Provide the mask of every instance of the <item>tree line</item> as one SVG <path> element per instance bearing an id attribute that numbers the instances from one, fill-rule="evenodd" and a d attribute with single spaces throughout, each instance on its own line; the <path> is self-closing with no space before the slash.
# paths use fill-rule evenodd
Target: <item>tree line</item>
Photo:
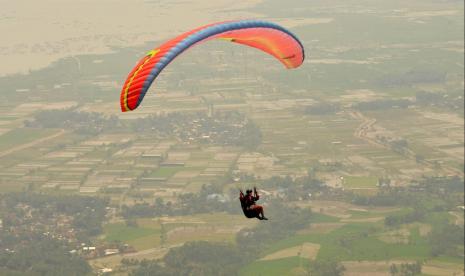
<path id="1" fill-rule="evenodd" d="M 272 219 L 253 228 L 244 229 L 237 233 L 235 244 L 229 243 L 215 243 L 200 241 L 187 243 L 180 247 L 171 249 L 162 260 L 139 261 L 126 259 L 121 261 L 123 266 L 127 266 L 132 276 L 154 275 L 237 275 L 242 268 L 248 264 L 262 257 L 261 254 L 272 242 L 291 236 L 297 231 L 309 225 L 312 219 L 312 210 L 289 207 L 278 201 L 267 206 L 267 212 Z M 311 266 L 318 270 L 318 266 Z M 328 269 L 323 266 L 319 269 Z"/>
<path id="2" fill-rule="evenodd" d="M 83 242 L 87 243 L 94 237 L 102 232 L 102 226 L 105 216 L 108 200 L 99 198 L 69 195 L 52 195 L 24 192 L 22 193 L 10 193 L 0 195 L 0 215 L 2 223 L 0 230 L 0 274 L 5 275 L 86 275 L 92 272 L 91 268 L 85 260 L 71 251 Z"/>
<path id="3" fill-rule="evenodd" d="M 176 137 L 186 142 L 213 143 L 213 144 L 239 146 L 249 149 L 254 149 L 260 145 L 262 140 L 262 135 L 259 127 L 251 120 L 241 113 L 233 111 L 227 112 L 217 112 L 213 116 L 209 116 L 205 112 L 183 113 L 173 113 L 149 116 L 138 120 L 121 120 L 115 116 L 106 116 L 100 113 L 78 111 L 72 109 L 54 110 L 48 110 L 37 112 L 32 119 L 24 122 L 24 127 L 47 128 L 58 128 L 75 131 L 79 134 L 88 135 L 95 135 L 105 132 L 113 132 L 118 129 L 125 131 L 129 131 L 149 134 L 164 138 Z"/>

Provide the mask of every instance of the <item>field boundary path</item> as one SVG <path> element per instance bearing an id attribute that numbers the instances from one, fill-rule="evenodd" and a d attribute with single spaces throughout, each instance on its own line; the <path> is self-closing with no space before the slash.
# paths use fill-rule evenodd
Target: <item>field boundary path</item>
<path id="1" fill-rule="evenodd" d="M 65 130 L 61 129 L 59 132 L 46 137 L 41 138 L 31 142 L 17 146 L 2 152 L 0 152 L 0 158 L 15 152 L 18 151 L 37 145 L 46 141 L 49 140 L 56 138 L 62 135 L 66 132 Z"/>
<path id="2" fill-rule="evenodd" d="M 377 122 L 377 120 L 373 118 L 369 118 L 364 115 L 358 111 L 349 111 L 349 113 L 352 117 L 361 121 L 361 123 L 354 132 L 354 136 L 357 138 L 362 139 L 373 145 L 375 145 L 392 151 L 392 149 L 386 144 L 381 141 L 379 141 L 375 138 L 370 137 L 368 134 L 369 132 L 374 131 L 374 126 Z M 436 166 L 433 162 L 429 160 L 425 160 L 419 161 L 416 158 L 416 153 L 409 148 L 405 148 L 402 154 L 405 157 L 420 163 L 434 170 L 437 170 Z M 454 168 L 441 166 L 440 170 L 452 176 L 455 175 L 459 176 L 463 176 L 463 173 L 459 170 Z"/>

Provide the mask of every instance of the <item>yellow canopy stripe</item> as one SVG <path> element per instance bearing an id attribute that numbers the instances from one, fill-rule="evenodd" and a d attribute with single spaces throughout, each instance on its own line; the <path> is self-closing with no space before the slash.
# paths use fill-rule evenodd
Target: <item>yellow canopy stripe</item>
<path id="1" fill-rule="evenodd" d="M 133 79 L 135 78 L 138 73 L 150 59 L 151 59 L 161 50 L 159 49 L 154 49 L 150 51 L 149 51 L 146 56 L 147 57 L 143 63 L 139 66 L 132 76 L 126 87 L 124 97 L 124 106 L 127 112 L 128 111 L 130 110 L 128 106 L 127 100 L 127 96 L 129 91 L 129 88 L 132 83 Z"/>

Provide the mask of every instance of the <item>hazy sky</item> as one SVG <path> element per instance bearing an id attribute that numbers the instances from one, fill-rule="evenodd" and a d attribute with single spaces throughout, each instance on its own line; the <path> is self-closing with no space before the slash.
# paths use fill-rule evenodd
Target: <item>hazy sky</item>
<path id="1" fill-rule="evenodd" d="M 0 42 L 0 76 L 40 68 L 61 57 L 76 54 L 108 52 L 111 46 L 125 47 L 161 38 L 167 38 L 171 35 L 185 31 L 195 26 L 212 22 L 218 20 L 259 17 L 259 15 L 240 11 L 256 4 L 259 0 L 248 1 L 228 0 L 206 0 L 188 1 L 164 0 L 158 1 L 128 0 L 100 0 L 96 1 L 86 0 L 18 0 L 10 1 L 0 0 L 0 34 L 2 38 Z"/>

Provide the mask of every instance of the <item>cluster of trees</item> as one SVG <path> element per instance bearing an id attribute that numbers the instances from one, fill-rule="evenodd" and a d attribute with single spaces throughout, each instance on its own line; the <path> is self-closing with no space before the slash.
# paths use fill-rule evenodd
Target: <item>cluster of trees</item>
<path id="1" fill-rule="evenodd" d="M 422 83 L 441 83 L 445 82 L 446 77 L 446 73 L 437 71 L 429 70 L 411 70 L 411 71 L 400 73 L 402 74 L 393 74 L 387 75 L 378 81 L 378 84 L 389 87 L 405 86 L 409 86 Z"/>
<path id="2" fill-rule="evenodd" d="M 381 100 L 376 100 L 364 102 L 357 103 L 354 107 L 362 111 L 376 110 L 389 109 L 396 107 L 397 108 L 407 108 L 408 106 L 413 104 L 410 100 L 406 99 L 379 99 Z"/>
<path id="3" fill-rule="evenodd" d="M 418 261 L 414 263 L 404 263 L 399 265 L 393 264 L 389 267 L 389 273 L 393 276 L 411 276 L 420 275 L 423 264 Z"/>
<path id="4" fill-rule="evenodd" d="M 442 215 L 443 219 L 438 219 L 428 237 L 430 247 L 432 256 L 446 255 L 459 257 L 463 255 L 464 233 L 464 229 L 463 225 L 459 225 L 451 224 L 447 218 L 449 211 L 455 211 L 459 205 L 463 205 L 464 184 L 463 179 L 456 177 L 432 177 L 423 179 L 421 182 L 409 187 L 399 187 L 393 188 L 388 186 L 383 188 L 374 196 L 365 196 L 348 194 L 348 198 L 355 204 L 369 206 L 401 206 L 405 208 L 405 211 L 390 215 L 385 218 L 385 225 L 389 227 L 394 227 L 404 224 L 416 222 L 425 222 L 435 214 Z"/>
<path id="5" fill-rule="evenodd" d="M 47 238 L 43 236 L 25 246 L 18 247 L 14 250 L 0 250 L 0 274 L 5 275 L 88 275 L 93 271 L 87 262 L 79 256 L 69 253 L 69 249 L 66 243 L 55 239 Z"/>
<path id="6" fill-rule="evenodd" d="M 334 260 L 316 260 L 314 261 L 310 261 L 308 265 L 308 269 L 306 270 L 310 273 L 307 275 L 318 276 L 339 276 L 343 275 L 344 271 L 346 270 L 344 266 L 340 263 Z"/>
<path id="7" fill-rule="evenodd" d="M 406 212 L 386 216 L 384 222 L 386 226 L 391 227 L 400 226 L 398 225 L 410 223 L 423 220 L 425 218 L 426 212 L 419 209 L 412 209 L 414 210 L 409 210 Z"/>
<path id="8" fill-rule="evenodd" d="M 292 235 L 297 231 L 306 227 L 311 223 L 312 213 L 310 209 L 303 209 L 295 207 L 290 207 L 279 201 L 275 201 L 266 207 L 265 211 L 267 216 L 271 218 L 267 223 L 262 223 L 254 228 L 246 228 L 239 231 L 236 237 L 236 243 L 241 252 L 246 255 L 248 259 L 255 259 L 270 244 L 275 241 L 285 238 Z"/>
<path id="9" fill-rule="evenodd" d="M 8 91 L 8 93 L 1 93 L 0 97 L 4 102 L 13 103 L 17 102 L 22 103 L 36 101 L 38 97 L 44 102 L 59 101 L 74 101 L 82 96 L 83 92 L 88 94 L 92 94 L 95 98 L 96 91 L 93 89 L 81 90 L 74 89 L 74 84 L 80 80 L 81 76 L 75 61 L 72 57 L 56 61 L 52 65 L 36 70 L 28 70 L 27 78 L 24 74 L 14 74 L 0 77 L 0 85 L 3 91 Z M 14 91 L 19 88 L 27 88 L 38 93 L 15 93 Z M 71 84 L 65 89 L 59 89 L 54 85 L 66 83 Z"/>
<path id="10" fill-rule="evenodd" d="M 432 255 L 435 256 L 445 255 L 452 256 L 463 257 L 463 246 L 465 241 L 464 238 L 464 225 L 445 224 L 438 227 L 434 227 L 429 235 L 429 241 L 431 245 L 432 249 Z"/>
<path id="11" fill-rule="evenodd" d="M 98 134 L 104 131 L 108 131 L 113 130 L 121 124 L 119 119 L 115 116 L 107 117 L 100 113 L 92 112 L 82 112 L 71 109 L 64 109 L 62 110 L 46 110 L 36 113 L 32 121 L 25 121 L 24 123 L 26 127 L 55 128 L 59 128 L 77 131 L 79 134 L 88 134 L 93 135 Z"/>
<path id="12" fill-rule="evenodd" d="M 25 192 L 21 193 L 10 193 L 0 195 L 0 199 L 2 226 L 0 232 L 0 274 L 15 275 L 85 275 L 91 273 L 91 268 L 84 259 L 69 252 L 82 242 L 88 242 L 90 238 L 101 233 L 107 204 L 107 200 L 91 197 L 60 195 L 52 195 Z M 68 232 L 75 233 L 75 237 L 67 237 Z M 56 229 L 56 225 L 66 223 Z"/>
<path id="13" fill-rule="evenodd" d="M 188 193 L 177 195 L 176 204 L 174 204 L 170 201 L 166 202 L 161 198 L 156 198 L 152 204 L 146 203 L 138 203 L 131 206 L 123 205 L 122 210 L 122 216 L 126 219 L 141 217 L 153 217 L 165 215 L 187 215 L 204 213 L 219 212 L 236 213 L 240 212 L 240 208 L 238 208 L 238 202 L 236 199 L 230 200 L 231 196 L 223 195 L 220 187 L 213 184 L 208 185 L 203 185 L 199 193 Z M 217 195 L 221 197 L 220 199 L 212 195 Z M 234 195 L 236 198 L 238 195 Z"/>
<path id="14" fill-rule="evenodd" d="M 452 177 L 431 177 L 425 178 L 420 182 L 420 186 L 422 186 L 425 190 L 427 192 L 431 194 L 436 194 L 438 193 L 444 196 L 453 196 L 459 194 L 463 194 L 465 189 L 464 179 L 457 176 Z M 463 197 L 462 200 L 456 203 L 463 202 Z"/>
<path id="15" fill-rule="evenodd" d="M 240 269 L 244 266 L 256 260 L 261 257 L 260 253 L 269 246 L 272 242 L 292 235 L 297 231 L 307 226 L 311 222 L 312 212 L 308 209 L 292 208 L 277 202 L 267 206 L 266 210 L 273 219 L 261 224 L 255 228 L 244 229 L 239 232 L 236 237 L 236 244 L 230 244 L 202 242 L 195 242 L 187 243 L 180 247 L 171 249 L 161 261 L 139 261 L 123 259 L 122 264 L 126 266 L 131 267 L 132 271 L 131 275 L 233 275 L 237 275 Z M 312 269 L 316 271 L 325 271 L 331 268 L 327 266 L 321 265 L 312 265 Z M 329 275 L 327 274 L 314 274 L 317 275 Z"/>
<path id="16" fill-rule="evenodd" d="M 238 275 L 241 268 L 245 266 L 255 259 L 243 253 L 236 247 L 230 244 L 212 243 L 201 241 L 187 243 L 180 247 L 171 249 L 165 257 L 160 261 L 152 261 L 144 260 L 140 261 L 131 259 L 122 259 L 121 264 L 130 270 L 132 269 L 131 276 L 160 275 L 221 275 Z M 341 276 L 346 268 L 339 262 L 332 260 L 316 260 L 309 262 L 305 268 L 307 275 L 324 276 Z"/>
<path id="17" fill-rule="evenodd" d="M 393 264 L 390 267 L 390 274 L 393 276 L 411 276 L 420 275 L 421 273 L 422 267 L 422 263 L 418 261 L 414 263 L 403 263 L 399 265 Z"/>
<path id="18" fill-rule="evenodd" d="M 25 127 L 50 128 L 59 128 L 72 130 L 85 135 L 93 135 L 108 131 L 112 131 L 116 129 L 130 129 L 136 132 L 149 132 L 161 137 L 177 137 L 184 141 L 196 141 L 202 143 L 211 143 L 221 145 L 226 145 L 241 146 L 251 150 L 255 149 L 261 144 L 262 136 L 260 129 L 257 125 L 242 114 L 238 112 L 229 112 L 217 113 L 213 116 L 208 116 L 205 112 L 189 113 L 172 113 L 164 115 L 155 115 L 141 119 L 136 122 L 119 120 L 116 116 L 105 116 L 101 113 L 77 111 L 73 109 L 64 109 L 62 110 L 49 110 L 41 111 L 35 114 L 33 120 L 26 120 L 24 123 Z"/>
<path id="19" fill-rule="evenodd" d="M 462 91 L 458 91 L 454 93 L 438 93 L 423 91 L 417 92 L 415 97 L 416 101 L 416 104 L 426 106 L 432 106 L 442 108 L 449 110 L 455 110 L 463 112 L 464 107 L 464 103 L 463 90 Z"/>
<path id="20" fill-rule="evenodd" d="M 397 139 L 395 140 L 390 141 L 387 143 L 391 148 L 392 150 L 401 154 L 406 153 L 404 152 L 408 151 L 408 141 L 404 139 Z M 419 161 L 418 158 L 417 160 Z"/>
<path id="21" fill-rule="evenodd" d="M 282 198 L 291 201 L 302 199 L 309 199 L 310 197 L 321 196 L 326 193 L 327 194 L 331 192 L 331 188 L 330 188 L 322 181 L 316 178 L 312 177 L 311 172 L 310 175 L 296 178 L 275 176 L 265 180 L 263 180 L 261 186 L 265 188 L 274 188 L 279 190 Z"/>
<path id="22" fill-rule="evenodd" d="M 392 187 L 388 185 L 381 188 L 377 194 L 373 196 L 368 196 L 346 192 L 347 201 L 348 200 L 357 205 L 374 206 L 392 206 L 423 207 L 427 210 L 438 211 L 443 211 L 455 209 L 459 205 L 463 205 L 464 179 L 457 177 L 430 177 L 422 179 L 419 183 L 412 183 L 412 185 L 404 187 Z"/>
<path id="23" fill-rule="evenodd" d="M 3 210 L 1 215 L 3 220 L 3 226 L 8 227 L 15 227 L 20 221 L 12 219 L 12 215 L 16 213 L 15 217 L 20 218 L 24 216 L 23 209 L 17 207 L 22 205 L 30 207 L 33 211 L 31 224 L 35 221 L 40 222 L 57 216 L 61 214 L 69 216 L 72 220 L 72 226 L 82 240 L 87 240 L 91 237 L 100 234 L 102 230 L 102 223 L 106 213 L 106 208 L 109 200 L 100 198 L 71 195 L 58 195 L 42 194 L 26 192 L 20 193 L 9 193 L 0 196 L 0 204 Z"/>
<path id="24" fill-rule="evenodd" d="M 226 145 L 242 146 L 250 149 L 254 149 L 261 144 L 262 136 L 259 127 L 241 113 L 233 111 L 234 112 L 215 113 L 214 116 L 208 116 L 205 112 L 189 113 L 172 113 L 164 115 L 155 115 L 139 120 L 134 124 L 132 124 L 132 129 L 137 132 L 150 132 L 163 137 L 170 137 L 175 136 L 185 141 L 195 140 L 195 141 Z"/>
<path id="25" fill-rule="evenodd" d="M 241 212 L 238 200 L 238 190 L 232 189 L 225 194 L 223 190 L 223 182 L 229 182 L 233 180 L 229 178 L 225 178 L 225 180 L 202 186 L 201 190 L 197 193 L 186 193 L 177 195 L 175 205 L 170 201 L 166 201 L 161 198 L 157 198 L 151 203 L 137 203 L 130 206 L 122 205 L 122 216 L 127 219 L 142 217 L 153 217 L 165 215 L 186 215 L 216 212 L 226 212 L 232 214 L 236 214 Z M 309 175 L 296 178 L 276 176 L 263 180 L 260 180 L 251 175 L 240 175 L 241 181 L 249 183 L 261 183 L 258 185 L 264 189 L 273 189 L 278 190 L 277 197 L 273 201 L 288 201 L 307 200 L 311 198 L 331 198 L 343 196 L 339 190 L 330 188 L 322 181 L 312 176 L 310 171 Z M 268 196 L 263 199 L 267 200 L 271 198 Z"/>
<path id="26" fill-rule="evenodd" d="M 161 262 L 157 261 L 142 261 L 140 262 L 128 260 L 122 260 L 122 264 L 128 264 L 137 266 L 130 275 L 137 276 L 154 275 L 152 276 L 163 275 L 225 275 L 236 275 L 240 266 L 244 264 L 247 260 L 243 256 L 235 247 L 229 244 L 212 243 L 201 241 L 187 243 L 180 247 L 171 249 L 164 257 Z"/>

